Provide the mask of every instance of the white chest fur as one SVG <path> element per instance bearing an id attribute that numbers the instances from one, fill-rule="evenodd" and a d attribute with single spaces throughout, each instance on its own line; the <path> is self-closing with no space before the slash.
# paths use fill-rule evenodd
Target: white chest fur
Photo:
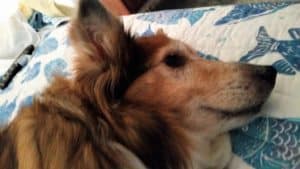
<path id="1" fill-rule="evenodd" d="M 225 169 L 226 167 L 230 162 L 232 158 L 232 155 L 230 139 L 229 135 L 227 133 L 220 135 L 211 140 L 207 139 L 204 139 L 195 135 L 191 136 L 195 140 L 195 148 L 192 152 L 191 159 L 192 157 L 191 169 Z"/>

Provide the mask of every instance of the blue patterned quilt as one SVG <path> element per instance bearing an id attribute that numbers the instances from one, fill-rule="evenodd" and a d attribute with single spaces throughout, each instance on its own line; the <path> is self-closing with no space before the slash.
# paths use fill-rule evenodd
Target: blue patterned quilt
<path id="1" fill-rule="evenodd" d="M 182 40 L 196 49 L 201 57 L 212 60 L 230 61 L 266 65 L 273 65 L 279 73 L 274 91 L 269 100 L 263 108 L 264 116 L 241 128 L 231 132 L 234 153 L 243 159 L 249 168 L 266 169 L 300 169 L 300 163 L 300 9 L 300 3 L 290 2 L 243 4 L 232 6 L 215 6 L 215 7 L 165 11 L 141 14 L 124 17 L 125 28 L 129 29 L 134 34 L 138 36 L 149 36 L 161 28 L 171 37 Z M 11 121 L 16 115 L 21 106 L 30 105 L 34 96 L 39 94 L 50 82 L 54 74 L 61 74 L 67 76 L 72 76 L 72 60 L 73 52 L 66 35 L 68 25 L 58 28 L 43 37 L 41 43 L 37 46 L 29 63 L 13 80 L 5 90 L 0 90 L 0 125 L 4 125 Z"/>

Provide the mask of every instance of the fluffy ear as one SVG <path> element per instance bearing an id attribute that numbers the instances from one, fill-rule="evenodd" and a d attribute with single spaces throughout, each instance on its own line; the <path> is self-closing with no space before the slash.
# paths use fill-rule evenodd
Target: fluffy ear
<path id="1" fill-rule="evenodd" d="M 126 44 L 126 40 L 128 40 L 127 34 L 124 31 L 123 26 L 119 20 L 111 14 L 96 0 L 79 0 L 79 4 L 77 9 L 77 13 L 72 23 L 71 32 L 71 41 L 78 53 L 89 57 L 95 61 L 109 60 L 113 61 L 122 58 L 114 58 L 116 57 L 120 57 L 123 52 L 122 49 Z"/>
<path id="2" fill-rule="evenodd" d="M 139 70 L 137 70 L 140 64 L 140 58 L 137 58 L 135 41 L 124 31 L 123 26 L 119 19 L 111 14 L 96 0 L 79 0 L 79 4 L 77 14 L 71 23 L 70 34 L 71 44 L 74 48 L 77 55 L 74 66 L 75 70 L 75 76 L 74 87 L 79 90 L 81 94 L 92 100 L 101 111 L 108 111 L 112 104 L 116 102 L 123 95 L 129 84 L 135 77 Z"/>

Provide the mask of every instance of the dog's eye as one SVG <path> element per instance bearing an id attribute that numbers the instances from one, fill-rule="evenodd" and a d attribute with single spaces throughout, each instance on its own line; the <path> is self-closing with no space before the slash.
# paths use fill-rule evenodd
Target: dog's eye
<path id="1" fill-rule="evenodd" d="M 174 54 L 169 54 L 171 55 L 166 56 L 164 60 L 164 63 L 168 66 L 174 68 L 176 68 L 184 66 L 185 62 L 186 64 L 186 59 L 182 56 Z"/>

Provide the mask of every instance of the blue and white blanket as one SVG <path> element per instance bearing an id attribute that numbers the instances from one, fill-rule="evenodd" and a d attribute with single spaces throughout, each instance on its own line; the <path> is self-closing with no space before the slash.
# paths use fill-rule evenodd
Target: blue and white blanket
<path id="1" fill-rule="evenodd" d="M 138 36 L 149 36 L 161 28 L 171 37 L 182 40 L 196 49 L 200 55 L 208 59 L 236 62 L 244 62 L 263 65 L 273 65 L 279 73 L 274 91 L 270 98 L 262 110 L 265 116 L 244 127 L 231 132 L 234 153 L 243 159 L 247 164 L 247 168 L 268 169 L 300 169 L 300 163 L 300 9 L 300 3 L 281 2 L 277 3 L 268 3 L 248 4 L 232 6 L 219 6 L 204 8 L 165 11 L 141 14 L 124 17 L 125 27 Z M 71 67 L 73 51 L 69 44 L 67 35 L 68 25 L 58 28 L 45 36 L 34 52 L 32 59 L 26 67 L 19 73 L 5 90 L 0 90 L 0 124 L 6 124 L 14 118 L 21 106 L 31 104 L 33 96 L 39 94 L 51 81 L 53 74 L 62 74 L 68 76 L 72 75 Z"/>

